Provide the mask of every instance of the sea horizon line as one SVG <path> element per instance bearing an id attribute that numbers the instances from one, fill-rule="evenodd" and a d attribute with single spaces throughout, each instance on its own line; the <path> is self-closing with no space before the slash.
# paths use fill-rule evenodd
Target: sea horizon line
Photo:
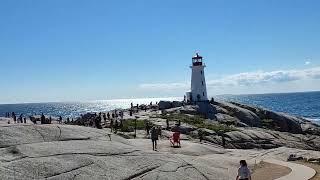
<path id="1" fill-rule="evenodd" d="M 183 100 L 183 96 L 168 96 L 164 97 L 142 97 L 122 98 L 118 98 L 91 100 L 71 100 L 63 101 L 59 100 L 55 101 L 37 101 L 31 102 L 33 101 L 27 102 L 23 102 L 1 103 L 0 101 L 0 105 L 6 105 L 25 104 L 33 104 L 52 103 L 91 103 L 107 101 L 126 101 L 130 100 L 157 99 L 177 99 L 182 98 Z M 263 95 L 282 94 L 286 94 L 305 93 L 315 93 L 320 92 L 320 90 L 312 90 L 308 91 L 299 91 L 285 92 L 281 92 L 261 93 L 252 93 L 228 94 L 223 94 L 213 95 L 209 95 L 210 99 L 211 97 L 228 96 L 237 96 L 256 95 Z"/>

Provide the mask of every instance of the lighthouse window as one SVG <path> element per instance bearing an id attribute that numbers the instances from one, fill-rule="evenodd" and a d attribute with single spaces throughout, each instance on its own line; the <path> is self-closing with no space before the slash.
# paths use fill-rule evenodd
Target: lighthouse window
<path id="1" fill-rule="evenodd" d="M 201 76 L 203 74 L 202 70 L 201 72 Z"/>
<path id="2" fill-rule="evenodd" d="M 204 92 L 203 91 L 203 96 L 205 96 Z"/>
<path id="3" fill-rule="evenodd" d="M 204 85 L 204 82 L 202 80 L 202 85 Z"/>

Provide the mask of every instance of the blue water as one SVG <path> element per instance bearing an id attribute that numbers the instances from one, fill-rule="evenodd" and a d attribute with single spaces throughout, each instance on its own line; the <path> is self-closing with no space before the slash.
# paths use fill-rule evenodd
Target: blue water
<path id="1" fill-rule="evenodd" d="M 35 103 L 13 104 L 0 104 L 0 117 L 5 115 L 6 112 L 14 112 L 19 115 L 20 114 L 27 115 L 39 115 L 42 113 L 49 116 L 56 117 L 60 116 L 65 117 L 77 117 L 88 112 L 105 112 L 110 110 L 119 109 L 123 109 L 130 108 L 132 102 L 134 105 L 139 104 L 148 104 L 151 102 L 155 103 L 161 100 L 166 100 L 170 101 L 177 100 L 181 100 L 184 98 L 176 98 L 153 98 L 131 99 L 125 99 L 107 100 L 103 100 L 84 102 L 64 102 L 42 103 Z"/>
<path id="2" fill-rule="evenodd" d="M 130 99 L 108 100 L 84 102 L 47 103 L 40 103 L 18 104 L 4 104 L 0 105 L 0 116 L 4 116 L 6 112 L 14 112 L 17 114 L 22 114 L 26 115 L 39 114 L 43 113 L 55 117 L 59 116 L 68 117 L 75 117 L 88 112 L 98 112 L 111 110 L 117 108 L 129 108 L 132 101 L 135 104 L 148 104 L 152 101 L 153 103 L 158 102 L 161 100 L 182 100 L 182 98 L 147 98 L 143 99 Z M 320 92 L 305 92 L 301 93 L 293 93 L 271 94 L 247 95 L 226 95 L 214 97 L 217 99 L 230 101 L 234 101 L 250 105 L 260 106 L 274 111 L 287 113 L 318 121 L 320 122 Z"/>
<path id="3" fill-rule="evenodd" d="M 320 92 L 301 92 L 297 93 L 288 93 L 268 94 L 246 95 L 228 95 L 215 97 L 218 99 L 233 101 L 242 103 L 266 108 L 275 111 L 279 112 L 283 112 L 294 115 L 304 117 L 311 120 L 320 121 Z"/>

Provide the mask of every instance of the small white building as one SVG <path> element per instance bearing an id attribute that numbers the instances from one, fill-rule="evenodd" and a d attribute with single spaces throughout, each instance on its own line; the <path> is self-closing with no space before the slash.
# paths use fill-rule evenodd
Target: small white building
<path id="1" fill-rule="evenodd" d="M 191 92 L 187 92 L 186 99 L 186 101 L 191 102 L 203 102 L 208 101 L 206 84 L 205 77 L 204 68 L 206 67 L 204 63 L 203 62 L 203 57 L 196 53 L 197 54 L 193 57 L 192 58 L 192 65 L 189 67 L 192 69 L 191 86 Z"/>

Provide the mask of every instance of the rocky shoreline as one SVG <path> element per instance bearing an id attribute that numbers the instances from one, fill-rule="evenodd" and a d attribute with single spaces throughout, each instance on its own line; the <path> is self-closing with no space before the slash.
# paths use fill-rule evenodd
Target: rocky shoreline
<path id="1" fill-rule="evenodd" d="M 85 115 L 67 124 L 34 124 L 30 122 L 26 124 L 0 124 L 0 179 L 121 179 L 229 179 L 233 179 L 236 174 L 239 160 L 246 159 L 252 170 L 260 161 L 275 159 L 285 161 L 294 154 L 298 157 L 319 164 L 320 158 L 320 126 L 305 119 L 264 109 L 231 102 L 212 102 L 211 106 L 216 110 L 214 119 L 208 119 L 198 111 L 198 106 L 185 104 L 181 102 L 161 102 L 153 105 L 142 105 L 133 108 L 134 113 L 130 116 L 129 109 L 123 110 L 124 116 L 116 119 L 123 121 L 123 128 L 116 133 L 109 131 L 110 121 L 102 119 L 104 112 Z M 144 128 L 146 122 L 162 128 L 158 152 L 151 151 L 152 147 Z M 168 139 L 177 125 L 181 133 L 182 148 L 171 148 Z M 96 126 L 94 120 L 101 118 L 100 127 Z M 133 124 L 137 123 L 137 130 L 135 135 Z"/>
<path id="2" fill-rule="evenodd" d="M 298 148 L 308 150 L 320 150 L 320 125 L 301 117 L 292 116 L 284 113 L 280 113 L 257 107 L 241 104 L 234 102 L 219 102 L 215 101 L 210 104 L 215 110 L 214 119 L 206 119 L 203 114 L 199 111 L 199 106 L 195 105 L 188 105 L 182 102 L 176 101 L 161 101 L 157 104 L 151 105 L 142 105 L 133 108 L 133 115 L 129 116 L 130 109 L 122 110 L 124 113 L 123 122 L 136 120 L 139 121 L 147 122 L 162 128 L 164 132 L 175 128 L 178 123 L 182 123 L 179 128 L 184 137 L 188 139 L 200 139 L 200 135 L 203 140 L 211 143 L 224 146 L 225 148 L 246 149 L 270 149 L 280 147 Z M 92 119 L 85 118 L 95 116 L 92 114 L 87 114 L 70 124 L 87 126 Z M 134 128 L 130 127 L 131 131 L 120 133 L 127 138 L 133 138 L 132 132 Z M 102 126 L 109 127 L 108 121 L 104 123 L 102 119 Z M 141 125 L 137 130 L 143 130 L 145 125 Z M 167 119 L 170 123 L 169 129 L 166 123 Z"/>

